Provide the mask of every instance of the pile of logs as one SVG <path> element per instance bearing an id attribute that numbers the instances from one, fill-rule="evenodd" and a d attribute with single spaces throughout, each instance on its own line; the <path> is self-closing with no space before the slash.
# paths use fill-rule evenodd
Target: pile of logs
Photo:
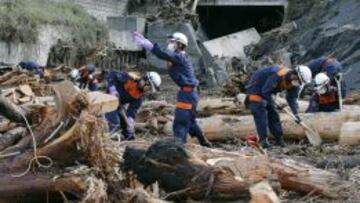
<path id="1" fill-rule="evenodd" d="M 243 104 L 234 104 L 234 98 L 208 98 L 206 99 L 201 99 L 198 106 L 198 121 L 206 136 L 213 142 L 225 142 L 243 138 L 250 134 L 256 134 L 256 130 L 253 118 Z M 357 127 L 360 123 L 360 107 L 356 105 L 345 105 L 343 112 L 323 113 L 310 114 L 302 113 L 299 115 L 307 124 L 313 127 L 319 132 L 322 139 L 330 141 L 338 141 L 342 144 L 355 145 L 360 143 L 360 136 L 357 135 Z M 174 106 L 164 101 L 153 101 L 149 102 L 145 102 L 144 106 L 140 111 L 140 115 L 137 120 L 136 128 L 140 133 L 148 130 L 153 134 L 172 135 L 172 126 Z M 291 117 L 284 113 L 280 113 L 285 138 L 294 140 L 305 139 L 306 135 L 304 129 L 293 121 Z M 305 112 L 309 102 L 303 101 L 299 101 L 300 112 Z M 285 104 L 285 99 L 277 98 L 278 102 Z"/>
<path id="2" fill-rule="evenodd" d="M 84 202 L 144 202 L 156 199 L 144 191 L 123 187 L 124 178 L 121 173 L 119 164 L 122 158 L 116 142 L 112 141 L 106 133 L 107 126 L 101 115 L 107 112 L 115 110 L 118 105 L 118 98 L 98 92 L 86 93 L 77 91 L 71 83 L 65 82 L 53 86 L 54 98 L 55 105 L 45 105 L 40 109 L 26 109 L 21 106 L 16 105 L 6 97 L 0 97 L 1 114 L 0 123 L 0 181 L 2 185 L 0 189 L 0 202 L 34 202 L 80 200 Z M 32 119 L 31 114 L 38 114 L 38 120 Z"/>

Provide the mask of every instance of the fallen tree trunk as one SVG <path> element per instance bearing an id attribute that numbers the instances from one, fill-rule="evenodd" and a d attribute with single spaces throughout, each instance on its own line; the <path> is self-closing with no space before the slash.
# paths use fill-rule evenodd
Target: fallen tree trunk
<path id="1" fill-rule="evenodd" d="M 306 194 L 310 192 L 316 194 L 328 197 L 336 198 L 338 193 L 344 188 L 337 186 L 346 184 L 337 174 L 319 169 L 308 165 L 296 162 L 290 159 L 269 159 L 264 155 L 251 151 L 228 152 L 221 150 L 205 148 L 195 145 L 188 145 L 185 151 L 181 145 L 174 144 L 169 140 L 157 142 L 150 146 L 150 143 L 142 142 L 131 142 L 123 143 L 122 147 L 127 146 L 123 152 L 124 164 L 124 171 L 133 171 L 143 184 L 148 185 L 158 181 L 161 188 L 168 192 L 168 199 L 174 199 L 188 197 L 195 199 L 202 199 L 206 198 L 217 199 L 236 199 L 250 196 L 250 188 L 254 185 L 263 181 L 270 181 L 269 183 L 274 190 L 278 192 L 279 186 L 283 189 L 290 190 Z"/>
<path id="2" fill-rule="evenodd" d="M 14 104 L 8 99 L 0 95 L 0 114 L 4 116 L 10 120 L 17 123 L 25 123 L 24 117 L 28 118 L 28 120 L 30 120 L 29 116 L 30 112 L 26 112 L 26 110 Z"/>
<path id="3" fill-rule="evenodd" d="M 242 138 L 250 134 L 256 134 L 256 128 L 252 116 L 246 116 L 216 115 L 210 117 L 198 119 L 199 124 L 210 141 L 217 141 L 222 142 L 228 140 Z M 340 130 L 343 123 L 351 121 L 360 121 L 360 111 L 345 111 L 341 112 L 326 113 L 306 114 L 299 114 L 303 121 L 317 129 L 322 139 L 335 141 L 339 139 Z M 307 137 L 304 130 L 300 125 L 296 124 L 290 116 L 283 114 L 280 115 L 285 139 L 303 139 Z M 163 130 L 165 132 L 172 132 L 171 129 L 172 123 L 165 126 L 170 129 Z M 356 129 L 352 132 L 357 133 Z M 349 131 L 353 131 L 349 128 Z"/>
<path id="4" fill-rule="evenodd" d="M 341 180 L 339 175 L 328 171 L 319 169 L 312 166 L 295 161 L 291 159 L 270 159 L 270 165 L 272 169 L 276 171 L 282 188 L 289 190 L 300 191 L 303 193 L 321 194 L 327 197 L 336 198 L 340 190 L 344 189 L 344 187 L 348 187 L 345 182 Z"/>
<path id="5" fill-rule="evenodd" d="M 87 186 L 82 178 L 74 176 L 55 178 L 49 175 L 35 174 L 37 175 L 31 174 L 25 176 L 19 177 L 11 177 L 10 175 L 2 176 L 0 178 L 0 182 L 3 184 L 0 188 L 0 201 L 6 201 L 19 202 L 24 200 L 29 201 L 41 202 L 45 200 L 48 192 L 48 196 L 53 197 L 56 192 L 59 198 L 56 199 L 62 200 L 62 197 L 60 196 L 60 192 L 74 194 L 78 194 L 79 196 L 87 190 Z"/>
<path id="6" fill-rule="evenodd" d="M 175 143 L 170 139 L 160 141 L 151 146 L 147 149 L 131 148 L 126 149 L 123 157 L 125 161 L 123 165 L 126 172 L 134 171 L 140 180 L 145 186 L 150 185 L 157 181 L 159 182 L 159 186 L 169 193 L 165 199 L 170 200 L 182 199 L 189 197 L 198 200 L 206 198 L 221 199 L 236 199 L 249 196 L 249 188 L 252 184 L 260 181 L 265 178 L 272 180 L 276 180 L 272 176 L 271 170 L 266 163 L 266 157 L 262 156 L 255 156 L 250 159 L 240 156 L 237 158 L 242 159 L 238 162 L 243 164 L 228 165 L 223 162 L 213 161 L 212 164 L 217 166 L 211 166 L 204 161 L 193 155 L 184 149 L 182 143 Z M 250 169 L 248 170 L 240 170 L 242 169 Z"/>

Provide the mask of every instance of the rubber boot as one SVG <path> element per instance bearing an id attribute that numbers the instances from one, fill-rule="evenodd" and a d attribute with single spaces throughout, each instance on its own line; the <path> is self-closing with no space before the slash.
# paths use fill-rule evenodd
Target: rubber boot
<path id="1" fill-rule="evenodd" d="M 265 139 L 261 139 L 260 142 L 260 143 L 263 149 L 264 148 L 265 149 L 266 148 L 270 148 L 271 146 L 271 145 L 266 137 Z"/>
<path id="2" fill-rule="evenodd" d="M 209 140 L 202 134 L 204 133 L 199 133 L 201 134 L 197 134 L 197 136 L 196 136 L 198 140 L 200 145 L 203 146 L 210 148 L 211 148 L 213 147 Z"/>
<path id="3" fill-rule="evenodd" d="M 275 137 L 276 143 L 276 145 L 281 147 L 285 147 L 285 144 L 283 136 L 277 136 Z"/>

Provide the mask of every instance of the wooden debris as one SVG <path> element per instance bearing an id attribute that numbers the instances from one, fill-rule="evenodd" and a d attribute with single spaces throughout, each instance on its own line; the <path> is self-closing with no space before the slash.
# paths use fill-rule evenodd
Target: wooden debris
<path id="1" fill-rule="evenodd" d="M 20 85 L 18 88 L 19 91 L 26 96 L 29 96 L 30 97 L 34 95 L 33 91 L 32 90 L 29 85 Z"/>
<path id="2" fill-rule="evenodd" d="M 89 110 L 90 108 L 91 110 L 91 111 L 97 114 L 104 114 L 104 113 L 113 111 L 117 109 L 119 105 L 119 99 L 115 96 L 110 95 L 99 92 L 91 92 L 89 93 L 88 93 L 90 104 Z"/>
<path id="3" fill-rule="evenodd" d="M 272 158 L 268 159 L 267 157 L 249 149 L 248 151 L 228 152 L 222 150 L 205 148 L 195 145 L 188 145 L 186 150 L 182 149 L 181 145 L 171 144 L 171 141 L 162 140 L 151 145 L 144 142 L 127 142 L 122 146 L 127 146 L 123 153 L 125 170 L 133 171 L 142 183 L 146 185 L 153 183 L 153 181 L 158 181 L 161 188 L 168 192 L 168 199 L 184 198 L 189 197 L 196 199 L 208 198 L 221 199 L 237 199 L 250 196 L 250 188 L 255 185 L 263 181 L 267 181 L 272 189 L 277 192 L 280 188 L 307 194 L 310 192 L 327 197 L 336 198 L 336 194 L 341 191 L 346 183 L 337 174 L 319 169 L 287 158 L 281 159 Z"/>
<path id="4" fill-rule="evenodd" d="M 270 185 L 267 181 L 263 181 L 254 185 L 250 188 L 251 199 L 250 203 L 280 203 L 280 199 L 279 198 L 274 191 Z"/>
<path id="5" fill-rule="evenodd" d="M 339 137 L 339 144 L 346 145 L 359 145 L 360 143 L 360 133 L 359 135 L 360 129 L 360 122 L 346 122 L 342 124 Z"/>

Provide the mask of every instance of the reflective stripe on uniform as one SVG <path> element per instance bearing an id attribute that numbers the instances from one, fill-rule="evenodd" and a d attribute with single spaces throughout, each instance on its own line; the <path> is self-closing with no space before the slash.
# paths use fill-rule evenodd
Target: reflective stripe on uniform
<path id="1" fill-rule="evenodd" d="M 178 101 L 177 103 L 176 101 L 176 107 L 180 109 L 182 109 L 191 110 L 193 105 L 191 103 L 183 102 Z"/>
<path id="2" fill-rule="evenodd" d="M 261 102 L 263 99 L 261 96 L 257 95 L 249 95 L 249 101 L 257 102 Z"/>

